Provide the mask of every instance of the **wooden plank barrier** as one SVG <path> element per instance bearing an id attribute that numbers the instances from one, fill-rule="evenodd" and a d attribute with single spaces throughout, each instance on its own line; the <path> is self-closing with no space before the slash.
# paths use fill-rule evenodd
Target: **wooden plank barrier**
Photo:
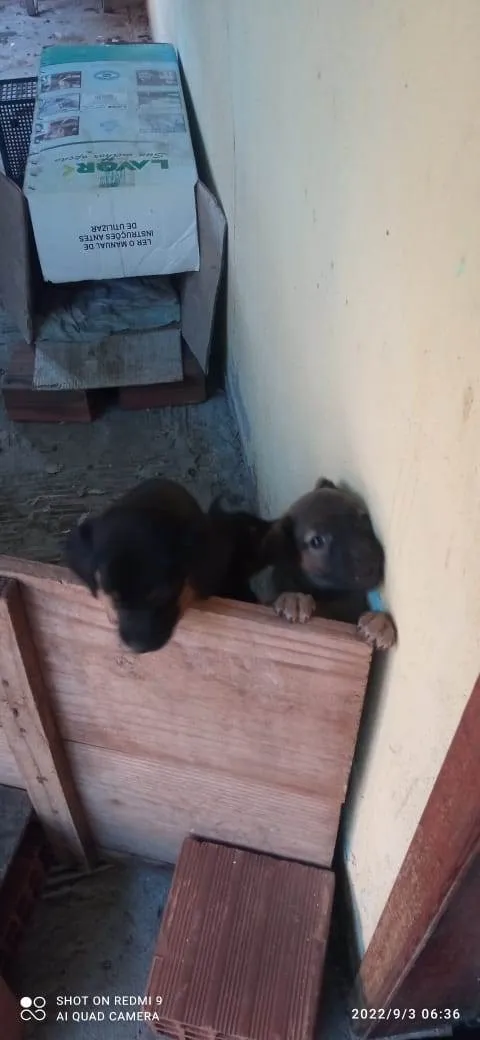
<path id="1" fill-rule="evenodd" d="M 268 608 L 213 599 L 187 612 L 169 645 L 157 654 L 135 656 L 122 647 L 100 604 L 64 569 L 0 556 L 0 574 L 4 575 L 0 612 L 0 649 L 2 688 L 0 706 L 0 783 L 26 787 L 45 825 L 76 855 L 89 858 L 92 841 L 105 851 L 137 854 L 160 861 L 175 862 L 185 836 L 192 834 L 330 867 L 349 776 L 371 659 L 371 650 L 358 640 L 352 626 L 316 620 L 305 626 L 289 627 Z"/>

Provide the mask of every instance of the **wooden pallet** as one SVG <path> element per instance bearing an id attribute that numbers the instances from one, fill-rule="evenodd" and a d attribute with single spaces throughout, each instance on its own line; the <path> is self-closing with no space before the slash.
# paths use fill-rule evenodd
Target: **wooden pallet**
<path id="1" fill-rule="evenodd" d="M 108 406 L 115 404 L 126 410 L 141 410 L 152 408 L 201 403 L 206 400 L 207 394 L 205 375 L 188 347 L 183 343 L 183 363 L 184 377 L 182 381 L 170 383 L 125 387 L 114 389 L 78 390 L 37 390 L 33 384 L 35 350 L 24 341 L 18 341 L 13 348 L 3 387 L 3 394 L 6 412 L 10 420 L 18 422 L 92 422 L 102 414 Z"/>

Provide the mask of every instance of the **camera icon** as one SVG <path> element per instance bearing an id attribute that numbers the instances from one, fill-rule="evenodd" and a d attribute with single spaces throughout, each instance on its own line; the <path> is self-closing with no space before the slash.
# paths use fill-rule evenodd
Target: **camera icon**
<path id="1" fill-rule="evenodd" d="M 24 1021 L 33 1021 L 41 1022 L 45 1021 L 47 1016 L 46 1007 L 46 998 L 42 996 L 33 997 L 25 996 L 20 999 L 20 1005 L 21 1009 L 20 1014 L 20 1018 Z"/>

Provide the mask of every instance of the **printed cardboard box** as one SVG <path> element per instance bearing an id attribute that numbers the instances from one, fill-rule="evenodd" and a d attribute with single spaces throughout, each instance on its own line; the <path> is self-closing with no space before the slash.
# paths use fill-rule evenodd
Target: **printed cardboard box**
<path id="1" fill-rule="evenodd" d="M 48 288 L 42 278 L 26 200 L 21 189 L 0 172 L 0 225 L 3 237 L 0 252 L 0 298 L 25 343 L 34 344 L 38 333 L 39 321 Z M 181 303 L 179 336 L 186 344 L 204 373 L 208 373 L 213 326 L 225 255 L 226 229 L 225 217 L 217 201 L 199 180 L 195 189 L 200 260 L 199 270 L 178 275 L 175 280 Z M 158 350 L 162 350 L 166 337 L 171 337 L 173 328 L 167 327 L 158 331 Z"/>
<path id="2" fill-rule="evenodd" d="M 43 277 L 54 283 L 176 273 L 199 270 L 199 251 L 195 199 L 197 172 L 175 50 L 170 44 L 124 44 L 116 45 L 53 46 L 43 49 L 32 137 L 24 184 Z"/>

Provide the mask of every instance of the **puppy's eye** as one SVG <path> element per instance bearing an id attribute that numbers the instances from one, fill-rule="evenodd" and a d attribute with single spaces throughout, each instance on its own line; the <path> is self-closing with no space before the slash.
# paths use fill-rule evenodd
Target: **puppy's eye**
<path id="1" fill-rule="evenodd" d="M 310 538 L 309 543 L 309 548 L 316 549 L 314 550 L 324 548 L 326 544 L 326 539 L 324 535 L 316 534 Z"/>

